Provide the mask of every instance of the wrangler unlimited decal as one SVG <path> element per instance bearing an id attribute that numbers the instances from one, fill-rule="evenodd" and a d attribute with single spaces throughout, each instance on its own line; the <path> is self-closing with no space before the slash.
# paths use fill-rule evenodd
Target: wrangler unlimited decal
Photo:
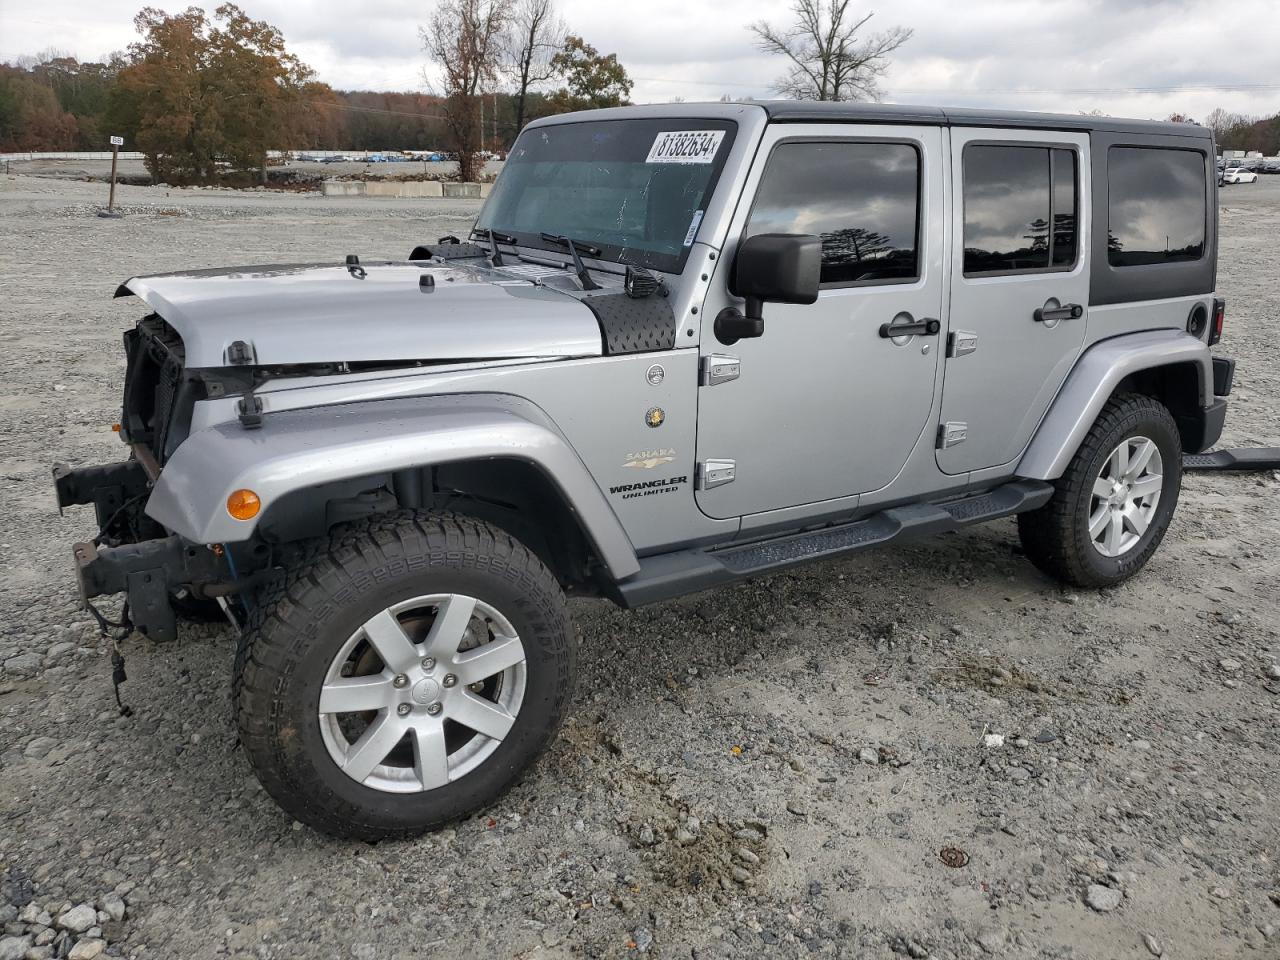
<path id="1" fill-rule="evenodd" d="M 687 474 L 663 479 L 618 485 L 610 487 L 610 495 L 621 495 L 623 499 L 628 499 L 671 492 L 688 482 Z"/>

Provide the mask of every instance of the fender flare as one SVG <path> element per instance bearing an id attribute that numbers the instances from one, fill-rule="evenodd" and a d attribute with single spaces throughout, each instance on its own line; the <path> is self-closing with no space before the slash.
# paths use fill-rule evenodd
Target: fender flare
<path id="1" fill-rule="evenodd" d="M 1189 362 L 1197 364 L 1200 393 L 1195 405 L 1204 410 L 1213 400 L 1213 381 L 1211 355 L 1207 344 L 1182 331 L 1159 330 L 1120 336 L 1099 342 L 1084 352 L 1073 368 L 1020 461 L 1015 474 L 1020 477 L 1048 480 L 1060 478 L 1119 382 L 1135 372 Z"/>
<path id="2" fill-rule="evenodd" d="M 611 576 L 618 581 L 639 571 L 634 547 L 600 488 L 568 440 L 542 410 L 525 399 L 507 395 L 479 394 L 372 401 L 278 412 L 264 417 L 261 428 L 248 431 L 236 421 L 221 423 L 188 437 L 165 464 L 151 493 L 145 512 L 165 527 L 192 542 L 210 544 L 249 540 L 266 509 L 286 494 L 335 481 L 415 467 L 494 458 L 523 460 L 540 469 L 565 498 Z M 226 509 L 227 497 L 238 489 L 251 489 L 262 499 L 263 509 L 252 521 L 235 520 Z"/>

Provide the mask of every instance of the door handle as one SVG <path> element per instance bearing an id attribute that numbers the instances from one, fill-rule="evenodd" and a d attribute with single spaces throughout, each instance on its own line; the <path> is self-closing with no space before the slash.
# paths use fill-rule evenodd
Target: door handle
<path id="1" fill-rule="evenodd" d="M 889 339 L 911 335 L 936 335 L 940 330 L 940 321 L 932 318 L 906 323 L 883 323 L 878 330 L 881 338 Z"/>
<path id="2" fill-rule="evenodd" d="M 1037 322 L 1054 322 L 1072 319 L 1077 319 L 1083 315 L 1084 307 L 1078 304 L 1066 304 L 1059 307 L 1045 307 L 1037 308 L 1033 313 L 1033 319 Z"/>

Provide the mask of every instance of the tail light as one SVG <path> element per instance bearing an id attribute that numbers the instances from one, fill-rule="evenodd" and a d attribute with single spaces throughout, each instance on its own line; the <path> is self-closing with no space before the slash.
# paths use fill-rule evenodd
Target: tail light
<path id="1" fill-rule="evenodd" d="M 1214 301 L 1213 314 L 1208 341 L 1209 346 L 1217 344 L 1222 337 L 1225 320 L 1225 300 L 1217 297 Z"/>

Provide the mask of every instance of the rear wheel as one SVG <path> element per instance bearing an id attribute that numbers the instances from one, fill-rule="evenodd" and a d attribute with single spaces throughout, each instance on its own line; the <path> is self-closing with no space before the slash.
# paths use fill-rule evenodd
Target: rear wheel
<path id="1" fill-rule="evenodd" d="M 376 839 L 420 833 L 485 806 L 510 787 L 548 742 L 566 709 L 572 685 L 573 635 L 563 596 L 553 576 L 531 551 L 497 528 L 459 516 L 402 514 L 355 526 L 315 551 L 290 572 L 286 584 L 258 606 L 245 637 L 236 701 L 241 739 L 265 788 L 294 818 L 332 835 Z"/>
<path id="2" fill-rule="evenodd" d="M 1166 407 L 1150 397 L 1128 393 L 1111 399 L 1103 410 L 1061 478 L 1055 484 L 1055 494 L 1046 506 L 1018 516 L 1019 535 L 1028 556 L 1043 572 L 1076 586 L 1102 587 L 1120 583 L 1139 571 L 1158 547 L 1170 523 L 1178 500 L 1181 480 L 1181 443 L 1175 422 Z"/>

